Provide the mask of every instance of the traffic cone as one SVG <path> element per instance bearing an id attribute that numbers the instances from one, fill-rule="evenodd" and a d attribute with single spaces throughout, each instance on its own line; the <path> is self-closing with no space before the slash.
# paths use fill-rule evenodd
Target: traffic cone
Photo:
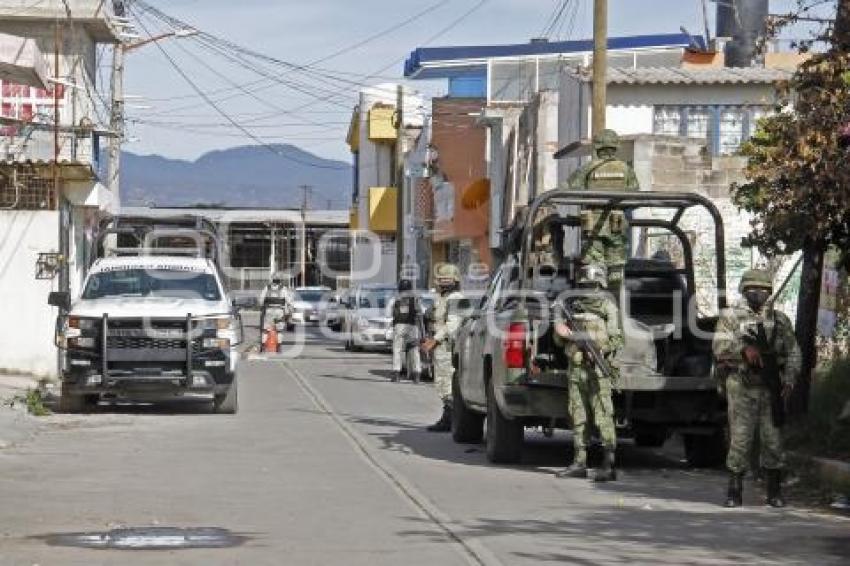
<path id="1" fill-rule="evenodd" d="M 277 331 L 274 325 L 271 324 L 267 326 L 265 339 L 263 345 L 263 349 L 264 353 L 277 353 L 278 351 L 279 344 L 277 336 Z"/>

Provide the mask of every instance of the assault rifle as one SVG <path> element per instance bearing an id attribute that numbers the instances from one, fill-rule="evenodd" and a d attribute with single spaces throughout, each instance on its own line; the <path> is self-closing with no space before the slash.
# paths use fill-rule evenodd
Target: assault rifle
<path id="1" fill-rule="evenodd" d="M 782 384 L 779 365 L 775 345 L 778 328 L 774 322 L 774 333 L 772 339 L 768 339 L 767 333 L 763 322 L 759 322 L 755 327 L 743 335 L 743 340 L 746 345 L 755 347 L 759 350 L 761 359 L 761 366 L 758 370 L 762 381 L 769 391 L 771 400 L 771 412 L 773 424 L 777 427 L 782 427 L 785 423 L 785 405 L 782 393 Z"/>
<path id="2" fill-rule="evenodd" d="M 760 370 L 760 375 L 764 385 L 768 388 L 771 398 L 771 411 L 773 424 L 778 427 L 783 426 L 786 420 L 785 405 L 781 375 L 775 345 L 778 329 L 774 315 L 774 334 L 771 340 L 768 339 L 764 323 L 760 322 L 743 336 L 744 344 L 756 347 L 761 355 L 762 366 Z M 780 287 L 774 291 L 762 308 L 762 312 L 773 312 L 773 306 L 785 289 L 798 268 L 802 263 L 802 254 L 793 266 Z"/>
<path id="3" fill-rule="evenodd" d="M 570 340 L 575 342 L 581 352 L 591 360 L 601 373 L 613 383 L 617 380 L 617 375 L 599 350 L 597 346 L 588 336 L 585 329 L 577 322 L 570 306 L 564 301 L 559 301 L 556 305 L 556 309 L 560 312 L 567 327 L 572 333 Z"/>

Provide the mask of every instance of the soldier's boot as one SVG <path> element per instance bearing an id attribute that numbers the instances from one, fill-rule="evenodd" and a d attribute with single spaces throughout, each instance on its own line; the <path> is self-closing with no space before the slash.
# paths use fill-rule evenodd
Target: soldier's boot
<path id="1" fill-rule="evenodd" d="M 741 507 L 743 504 L 743 481 L 744 473 L 730 473 L 726 499 L 725 503 L 725 507 L 730 508 Z"/>
<path id="2" fill-rule="evenodd" d="M 616 470 L 614 466 L 615 462 L 615 449 L 607 448 L 604 454 L 602 463 L 594 477 L 594 481 L 599 482 L 615 481 L 617 478 Z"/>
<path id="3" fill-rule="evenodd" d="M 426 428 L 430 432 L 451 432 L 452 414 L 452 408 L 448 403 L 444 403 L 443 412 L 439 420 Z"/>
<path id="4" fill-rule="evenodd" d="M 782 472 L 778 469 L 766 470 L 767 490 L 766 503 L 770 506 L 776 508 L 780 508 L 784 507 L 786 503 L 781 491 L 782 477 Z"/>
<path id="5" fill-rule="evenodd" d="M 588 478 L 588 470 L 586 462 L 586 455 L 577 453 L 572 464 L 567 468 L 556 474 L 558 478 Z"/>

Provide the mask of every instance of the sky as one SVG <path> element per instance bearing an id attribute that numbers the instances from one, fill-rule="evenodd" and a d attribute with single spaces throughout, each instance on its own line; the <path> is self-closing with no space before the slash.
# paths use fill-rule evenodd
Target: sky
<path id="1" fill-rule="evenodd" d="M 192 37 L 153 43 L 127 53 L 125 90 L 129 120 L 127 151 L 191 160 L 211 150 L 259 143 L 290 143 L 323 157 L 350 161 L 345 136 L 359 86 L 402 79 L 403 59 L 415 48 L 425 46 L 522 43 L 541 34 L 560 0 L 258 0 L 146 0 L 150 4 L 196 28 L 281 61 L 304 66 L 323 59 L 310 75 L 254 60 L 251 66 Z M 611 36 L 678 32 L 681 25 L 694 34 L 703 34 L 702 0 L 609 0 L 609 32 Z M 578 39 L 591 37 L 593 0 L 573 0 L 552 39 Z M 139 36 L 166 31 L 169 27 L 149 14 L 140 15 Z M 428 95 L 439 95 L 446 89 L 443 83 L 414 82 L 409 84 Z M 104 52 L 101 63 L 102 80 L 108 80 L 110 58 Z M 785 9 L 794 0 L 772 1 L 773 12 Z M 270 80 L 268 76 L 283 77 L 289 87 Z M 709 4 L 712 31 L 714 6 Z M 187 77 L 203 95 L 189 85 Z"/>

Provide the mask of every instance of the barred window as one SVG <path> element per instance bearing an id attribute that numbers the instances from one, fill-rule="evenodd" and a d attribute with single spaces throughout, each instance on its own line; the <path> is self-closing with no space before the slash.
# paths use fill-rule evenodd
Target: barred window
<path id="1" fill-rule="evenodd" d="M 20 171 L 16 174 L 11 170 L 0 171 L 0 208 L 23 210 L 54 210 L 54 179 L 41 176 L 29 170 Z"/>
<path id="2" fill-rule="evenodd" d="M 655 134 L 682 135 L 693 138 L 705 139 L 714 155 L 730 155 L 736 153 L 740 147 L 754 132 L 757 120 L 765 116 L 770 109 L 762 106 L 739 106 L 725 105 L 707 106 L 685 105 L 660 105 L 655 107 L 653 130 Z"/>
<path id="3" fill-rule="evenodd" d="M 654 119 L 654 133 L 661 135 L 680 135 L 681 119 L 681 112 L 679 108 L 671 107 L 660 107 L 656 109 Z"/>

